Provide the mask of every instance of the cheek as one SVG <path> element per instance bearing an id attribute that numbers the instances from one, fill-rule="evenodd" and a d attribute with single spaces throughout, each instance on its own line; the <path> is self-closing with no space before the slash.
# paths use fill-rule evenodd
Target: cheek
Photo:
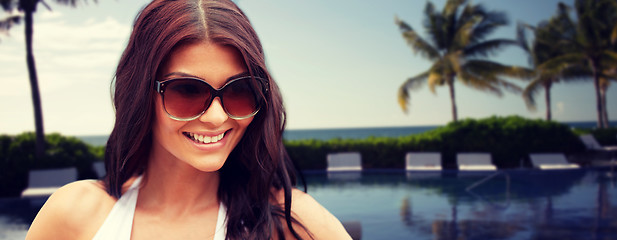
<path id="1" fill-rule="evenodd" d="M 250 118 L 241 120 L 236 120 L 237 123 L 239 128 L 242 132 L 244 134 L 246 130 L 251 123 L 253 119 L 253 117 Z"/>
<path id="2" fill-rule="evenodd" d="M 159 141 L 166 139 L 178 129 L 183 124 L 168 117 L 162 106 L 161 102 L 160 97 L 156 100 L 155 112 L 155 116 L 153 124 L 153 133 L 155 138 L 158 138 Z"/>

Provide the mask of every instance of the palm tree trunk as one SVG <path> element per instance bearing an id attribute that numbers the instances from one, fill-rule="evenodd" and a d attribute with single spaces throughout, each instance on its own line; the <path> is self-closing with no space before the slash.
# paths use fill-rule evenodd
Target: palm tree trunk
<path id="1" fill-rule="evenodd" d="M 547 121 L 551 121 L 552 120 L 551 111 L 551 100 L 550 89 L 552 84 L 551 81 L 549 81 L 544 84 L 545 92 L 546 111 L 546 119 Z"/>
<path id="2" fill-rule="evenodd" d="M 453 120 L 454 122 L 458 121 L 457 112 L 457 108 L 455 100 L 455 97 L 454 82 L 452 75 L 447 81 L 447 83 L 450 93 L 452 108 L 452 112 Z"/>
<path id="3" fill-rule="evenodd" d="M 595 239 L 597 239 L 601 232 L 601 226 L 604 226 L 603 222 L 607 217 L 611 216 L 610 213 L 611 211 L 610 196 L 608 192 L 605 180 L 599 180 L 598 184 L 597 205 L 596 214 L 592 230 L 592 233 Z"/>
<path id="4" fill-rule="evenodd" d="M 609 124 L 608 114 L 607 107 L 606 97 L 606 93 L 608 86 L 608 84 L 607 83 L 603 83 L 600 88 L 600 92 L 603 110 L 602 113 L 602 121 L 605 127 L 606 128 L 610 127 Z"/>
<path id="5" fill-rule="evenodd" d="M 35 121 L 36 143 L 35 155 L 37 160 L 39 160 L 43 158 L 45 151 L 45 143 L 42 110 L 38 85 L 38 80 L 32 46 L 33 28 L 33 19 L 34 7 L 30 9 L 24 9 L 25 15 L 25 27 L 26 49 L 26 57 L 30 81 L 32 96 L 33 106 Z"/>
<path id="6" fill-rule="evenodd" d="M 452 214 L 452 220 L 450 224 L 451 235 L 452 239 L 459 239 L 458 222 L 457 214 L 458 212 L 457 206 L 458 204 L 458 200 L 455 200 L 451 208 Z"/>
<path id="7" fill-rule="evenodd" d="M 603 112 L 603 107 L 602 100 L 600 92 L 600 88 L 599 76 L 597 72 L 598 68 L 596 61 L 591 60 L 590 63 L 593 76 L 594 90 L 595 88 L 596 98 L 597 122 L 597 127 L 600 128 L 605 128 L 605 127 L 602 120 Z"/>

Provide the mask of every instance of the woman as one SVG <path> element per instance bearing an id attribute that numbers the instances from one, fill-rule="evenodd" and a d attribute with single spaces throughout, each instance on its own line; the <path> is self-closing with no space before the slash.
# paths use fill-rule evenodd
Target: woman
<path id="1" fill-rule="evenodd" d="M 231 1 L 197 0 L 180 1 L 156 0 L 144 8 L 136 20 L 129 42 L 116 71 L 114 100 L 116 123 L 108 141 L 105 157 L 107 174 L 103 181 L 79 181 L 63 187 L 50 197 L 37 216 L 28 232 L 27 239 L 321 239 L 350 239 L 338 220 L 308 195 L 294 188 L 296 178 L 294 168 L 282 144 L 285 115 L 280 92 L 267 71 L 260 42 L 245 15 Z"/>

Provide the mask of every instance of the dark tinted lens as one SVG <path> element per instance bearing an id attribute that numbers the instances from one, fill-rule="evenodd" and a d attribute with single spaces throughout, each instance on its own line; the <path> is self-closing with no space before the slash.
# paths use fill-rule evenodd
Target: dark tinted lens
<path id="1" fill-rule="evenodd" d="M 167 86 L 164 93 L 164 105 L 167 112 L 173 116 L 179 118 L 189 118 L 197 116 L 205 109 L 205 105 L 212 94 L 211 89 L 206 83 L 193 79 L 178 79 L 170 82 Z"/>
<path id="2" fill-rule="evenodd" d="M 258 105 L 260 101 L 258 99 L 258 94 L 253 87 L 251 83 L 251 78 L 245 78 L 234 81 L 225 87 L 222 94 L 225 109 L 228 113 L 234 117 L 245 117 L 250 115 L 257 111 L 259 107 Z"/>

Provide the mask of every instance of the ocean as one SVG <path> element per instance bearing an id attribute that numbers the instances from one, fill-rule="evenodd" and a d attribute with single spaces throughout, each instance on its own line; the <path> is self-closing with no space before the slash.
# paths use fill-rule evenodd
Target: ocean
<path id="1" fill-rule="evenodd" d="M 287 140 L 292 140 L 311 139 L 326 140 L 335 138 L 352 139 L 360 139 L 372 136 L 377 137 L 396 137 L 422 133 L 444 125 L 433 125 L 429 126 L 414 126 L 392 127 L 378 127 L 356 128 L 343 128 L 321 129 L 294 129 L 286 130 L 283 137 Z M 105 145 L 108 138 L 108 135 L 99 135 L 95 136 L 74 136 L 93 146 L 101 146 Z M 573 128 L 593 128 L 597 125 L 595 121 L 586 121 L 584 122 L 563 122 Z M 617 126 L 617 121 L 611 121 L 609 126 Z"/>

